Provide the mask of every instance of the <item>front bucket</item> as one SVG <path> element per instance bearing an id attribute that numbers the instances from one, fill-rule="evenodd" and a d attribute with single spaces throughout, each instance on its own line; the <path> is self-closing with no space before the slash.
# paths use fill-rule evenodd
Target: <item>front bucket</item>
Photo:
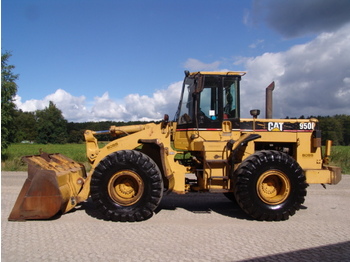
<path id="1" fill-rule="evenodd" d="M 21 190 L 8 219 L 10 221 L 21 221 L 31 219 L 46 219 L 51 218 L 61 211 L 63 213 L 67 212 L 77 204 L 77 196 L 83 186 L 86 175 L 84 166 L 60 154 L 49 154 L 43 153 L 40 155 L 23 157 L 23 160 L 28 163 L 28 176 Z"/>

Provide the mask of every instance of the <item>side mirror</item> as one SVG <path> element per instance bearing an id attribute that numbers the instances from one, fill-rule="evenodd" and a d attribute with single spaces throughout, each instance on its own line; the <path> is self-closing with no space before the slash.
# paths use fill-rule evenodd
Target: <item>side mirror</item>
<path id="1" fill-rule="evenodd" d="M 161 124 L 161 129 L 165 129 L 169 121 L 169 115 L 167 114 L 165 114 L 163 120 Z"/>
<path id="2" fill-rule="evenodd" d="M 250 110 L 250 114 L 254 117 L 252 118 L 257 118 L 258 116 L 259 114 L 260 116 L 260 110 L 258 109 L 252 109 L 254 110 Z"/>

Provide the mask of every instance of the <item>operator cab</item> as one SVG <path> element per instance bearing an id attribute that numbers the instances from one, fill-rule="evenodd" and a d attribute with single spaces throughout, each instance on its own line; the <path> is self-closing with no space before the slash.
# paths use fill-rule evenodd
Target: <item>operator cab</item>
<path id="1" fill-rule="evenodd" d="M 241 76 L 242 76 L 246 73 L 240 72 L 200 72 L 190 73 L 185 70 L 185 77 L 183 85 L 181 98 L 175 118 L 178 128 L 210 128 L 221 129 L 223 121 L 230 121 L 232 124 L 232 128 L 239 128 L 240 108 L 239 93 Z"/>

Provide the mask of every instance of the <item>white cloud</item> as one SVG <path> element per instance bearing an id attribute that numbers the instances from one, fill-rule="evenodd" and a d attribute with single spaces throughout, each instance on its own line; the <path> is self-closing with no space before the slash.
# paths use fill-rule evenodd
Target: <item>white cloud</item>
<path id="1" fill-rule="evenodd" d="M 320 115 L 350 114 L 350 59 L 348 59 L 350 51 L 350 23 L 331 33 L 323 33 L 310 42 L 301 45 L 297 45 L 284 52 L 266 53 L 256 57 L 240 57 L 231 65 L 235 68 L 240 67 L 248 73 L 242 78 L 241 93 L 241 116 L 250 117 L 249 110 L 256 108 L 261 109 L 261 117 L 265 116 L 265 89 L 273 80 L 277 84 L 273 94 L 273 116 L 277 118 Z M 30 100 L 22 102 L 20 97 L 16 98 L 16 106 L 24 111 L 33 111 L 46 108 L 51 100 L 62 110 L 65 119 L 76 122 L 111 120 L 119 121 L 142 120 L 160 120 L 166 112 L 171 118 L 176 112 L 181 90 L 181 82 L 177 82 L 170 85 L 165 89 L 156 90 L 152 96 L 148 96 L 140 94 L 130 94 L 119 101 L 112 100 L 106 92 L 100 97 L 95 97 L 94 102 L 87 102 L 84 96 L 76 97 L 61 89 L 41 100 Z M 192 71 L 203 70 L 210 70 L 225 71 L 219 68 L 224 62 L 217 61 L 207 64 L 195 59 L 189 58 L 184 66 Z"/>
<path id="2" fill-rule="evenodd" d="M 48 106 L 48 102 L 47 105 L 45 103 L 45 101 L 41 100 L 36 100 L 34 99 L 28 100 L 23 103 L 22 104 L 21 97 L 17 95 L 16 94 L 14 101 L 18 108 L 24 111 L 35 111 L 37 110 L 44 109 L 46 105 L 47 106 Z"/>
<path id="3" fill-rule="evenodd" d="M 167 89 L 159 90 L 154 93 L 152 97 L 145 96 L 141 96 L 138 94 L 130 94 L 124 99 L 126 107 L 128 108 L 133 120 L 137 119 L 148 120 L 162 119 L 165 113 L 169 114 L 170 116 L 174 115 L 177 107 L 181 91 L 182 81 L 171 84 Z"/>
<path id="4" fill-rule="evenodd" d="M 98 121 L 104 121 L 108 120 L 117 121 L 134 121 L 138 120 L 143 121 L 158 120 L 162 119 L 165 112 L 171 116 L 175 115 L 176 110 L 180 95 L 182 82 L 177 82 L 172 84 L 166 89 L 156 91 L 152 97 L 138 94 L 130 94 L 120 101 L 115 101 L 109 97 L 109 93 L 105 92 L 101 97 L 95 97 L 91 107 L 86 106 L 86 98 L 83 96 L 77 97 L 73 96 L 64 90 L 59 89 L 54 93 L 47 96 L 41 100 L 28 100 L 23 103 L 21 97 L 17 96 L 15 103 L 20 110 L 27 111 L 32 111 L 41 110 L 48 106 L 51 100 L 62 112 L 64 117 L 69 121 L 75 122 Z"/>
<path id="5" fill-rule="evenodd" d="M 63 115 L 66 119 L 69 118 L 73 121 L 78 121 L 79 119 L 87 117 L 88 112 L 85 106 L 85 100 L 86 100 L 85 96 L 76 97 L 70 94 L 63 89 L 59 89 L 54 93 L 46 96 L 44 99 L 40 100 L 33 99 L 22 102 L 21 97 L 17 96 L 15 103 L 20 110 L 27 111 L 32 111 L 41 110 L 48 106 L 50 101 L 54 102 L 55 105 L 62 111 Z"/>
<path id="6" fill-rule="evenodd" d="M 92 107 L 90 110 L 90 115 L 88 118 L 89 121 L 104 121 L 109 120 L 122 121 L 126 120 L 124 118 L 127 113 L 127 111 L 123 104 L 119 104 L 115 101 L 109 98 L 109 94 L 110 93 L 106 92 L 100 97 L 96 97 L 94 98 L 94 102 Z"/>
<path id="7" fill-rule="evenodd" d="M 337 31 L 330 33 L 323 33 L 313 40 L 305 44 L 295 46 L 284 52 L 274 53 L 266 53 L 257 57 L 240 58 L 238 63 L 241 63 L 246 69 L 248 73 L 243 79 L 242 84 L 242 112 L 247 118 L 249 115 L 249 109 L 256 108 L 260 108 L 264 113 L 265 87 L 273 81 L 277 82 L 274 94 L 274 117 L 321 115 L 350 114 L 350 108 L 349 104 L 350 98 L 349 84 L 350 70 L 350 61 L 347 56 L 350 52 L 350 25 L 348 24 Z"/>

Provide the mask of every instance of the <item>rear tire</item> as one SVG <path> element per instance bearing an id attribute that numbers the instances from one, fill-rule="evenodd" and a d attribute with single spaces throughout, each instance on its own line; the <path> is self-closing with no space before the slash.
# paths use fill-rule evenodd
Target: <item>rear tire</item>
<path id="1" fill-rule="evenodd" d="M 91 187 L 91 197 L 96 206 L 100 210 L 107 220 L 128 222 L 141 221 L 150 218 L 160 202 L 163 194 L 163 184 L 161 172 L 153 160 L 146 155 L 140 152 L 132 150 L 124 150 L 115 152 L 105 157 L 97 166 L 92 174 Z"/>
<path id="2" fill-rule="evenodd" d="M 259 151 L 245 159 L 235 172 L 234 177 L 234 190 L 236 199 L 241 208 L 248 214 L 254 218 L 259 220 L 274 221 L 286 220 L 298 210 L 305 199 L 307 186 L 305 176 L 300 166 L 293 158 L 286 154 L 278 151 Z"/>
<path id="3" fill-rule="evenodd" d="M 237 202 L 235 196 L 233 192 L 226 192 L 228 193 L 224 193 L 224 196 L 231 201 L 232 201 L 232 203 L 236 204 Z"/>

